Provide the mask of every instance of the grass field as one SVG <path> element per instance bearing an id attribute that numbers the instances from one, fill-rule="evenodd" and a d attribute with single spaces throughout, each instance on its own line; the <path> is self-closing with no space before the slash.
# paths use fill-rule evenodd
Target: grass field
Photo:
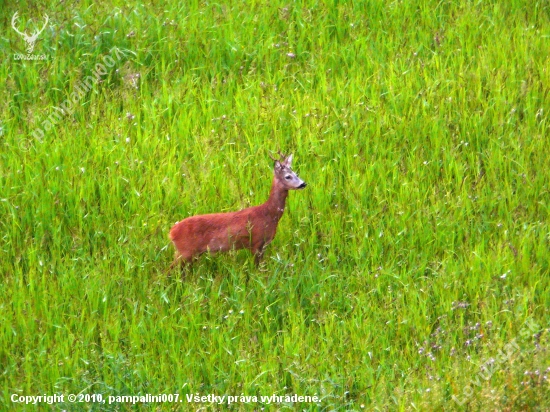
<path id="1" fill-rule="evenodd" d="M 541 0 L 478 1 L 260 2 L 91 2 L 1 2 L 0 115 L 0 410 L 257 410 L 542 411 L 550 409 L 550 219 L 550 4 Z M 174 255 L 167 234 L 174 222 L 195 214 L 235 210 L 266 201 L 272 178 L 271 151 L 294 152 L 294 170 L 309 184 L 305 190 L 291 193 L 275 238 L 259 270 L 248 251 L 201 257 L 183 278 L 179 273 L 164 274 Z M 183 403 L 68 403 L 22 406 L 18 396 L 72 394 L 108 396 L 178 394 Z M 302 395 L 319 397 L 317 402 L 187 403 L 189 394 L 240 396 Z M 50 22 L 37 39 L 33 54 L 46 56 L 46 60 L 18 60 L 17 53 L 26 55 L 24 39 L 10 27 L 16 11 L 19 31 L 40 27 L 47 13 Z"/>

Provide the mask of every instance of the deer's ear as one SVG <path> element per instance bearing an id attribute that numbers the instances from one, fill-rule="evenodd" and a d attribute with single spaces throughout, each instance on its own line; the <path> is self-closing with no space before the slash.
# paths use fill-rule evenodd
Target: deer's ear
<path id="1" fill-rule="evenodd" d="M 276 170 L 280 170 L 282 168 L 282 164 L 277 160 L 275 160 L 274 165 L 274 169 Z"/>
<path id="2" fill-rule="evenodd" d="M 284 162 L 285 166 L 289 167 L 290 169 L 293 157 L 293 154 L 291 154 L 287 157 L 286 158 Z"/>

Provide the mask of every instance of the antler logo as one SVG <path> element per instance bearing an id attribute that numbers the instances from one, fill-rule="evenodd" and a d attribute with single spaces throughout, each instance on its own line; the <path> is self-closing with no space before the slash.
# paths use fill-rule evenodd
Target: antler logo
<path id="1" fill-rule="evenodd" d="M 16 22 L 18 18 L 18 11 L 13 15 L 12 22 L 12 26 L 15 31 L 23 37 L 27 45 L 26 49 L 29 54 L 33 52 L 37 38 L 46 27 L 49 21 L 48 15 L 44 15 L 46 20 L 41 30 L 36 30 L 32 35 L 28 35 L 26 32 L 22 32 L 18 30 L 16 26 Z"/>

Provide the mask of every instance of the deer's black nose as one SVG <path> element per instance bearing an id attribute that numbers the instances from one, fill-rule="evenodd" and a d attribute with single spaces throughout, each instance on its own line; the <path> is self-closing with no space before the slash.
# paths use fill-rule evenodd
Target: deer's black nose
<path id="1" fill-rule="evenodd" d="M 304 181 L 298 188 L 301 189 L 305 188 L 307 185 Z"/>

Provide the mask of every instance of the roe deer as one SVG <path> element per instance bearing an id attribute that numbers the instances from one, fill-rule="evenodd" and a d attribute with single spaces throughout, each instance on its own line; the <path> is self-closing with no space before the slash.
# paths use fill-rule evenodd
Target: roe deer
<path id="1" fill-rule="evenodd" d="M 271 157 L 274 162 L 274 175 L 269 198 L 265 203 L 235 212 L 207 214 L 189 217 L 177 223 L 171 228 L 169 236 L 176 249 L 176 256 L 169 270 L 171 269 L 181 260 L 183 264 L 190 262 L 197 256 L 206 252 L 212 253 L 223 252 L 233 249 L 247 248 L 254 254 L 256 266 L 259 264 L 264 252 L 265 248 L 274 238 L 279 220 L 283 214 L 288 191 L 292 189 L 303 189 L 307 185 L 291 170 L 292 154 L 286 157 L 279 152 L 280 160 Z"/>

